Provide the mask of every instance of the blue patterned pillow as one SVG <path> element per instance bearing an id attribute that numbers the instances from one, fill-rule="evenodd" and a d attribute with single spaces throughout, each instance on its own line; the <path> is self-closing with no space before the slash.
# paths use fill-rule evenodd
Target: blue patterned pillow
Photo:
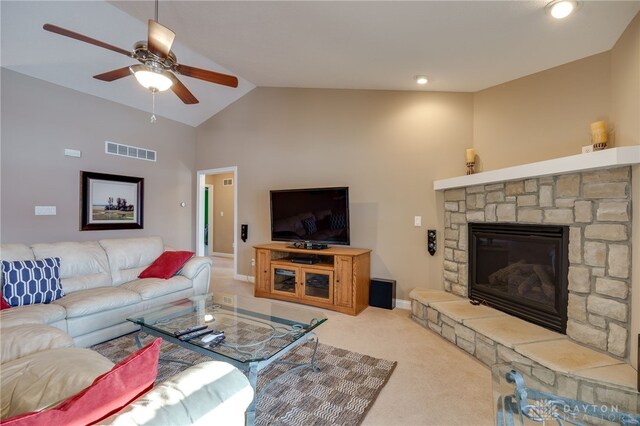
<path id="1" fill-rule="evenodd" d="M 3 280 L 2 293 L 9 305 L 13 307 L 18 306 L 42 303 L 49 303 L 63 296 L 64 296 L 59 277 L 60 257 L 36 260 L 12 261 L 2 261 L 2 276 Z"/>

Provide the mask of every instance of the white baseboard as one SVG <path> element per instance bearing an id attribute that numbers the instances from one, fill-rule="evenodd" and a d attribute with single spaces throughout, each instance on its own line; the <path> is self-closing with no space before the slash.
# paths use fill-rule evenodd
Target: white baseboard
<path id="1" fill-rule="evenodd" d="M 227 258 L 233 258 L 234 256 L 233 254 L 218 252 L 211 252 L 210 256 L 220 257 Z"/>
<path id="2" fill-rule="evenodd" d="M 246 275 L 234 274 L 234 279 L 241 281 L 249 282 L 251 283 L 255 283 L 255 277 L 253 276 Z"/>
<path id="3" fill-rule="evenodd" d="M 400 309 L 409 310 L 411 309 L 411 301 L 409 300 L 400 299 L 396 299 L 396 308 Z"/>

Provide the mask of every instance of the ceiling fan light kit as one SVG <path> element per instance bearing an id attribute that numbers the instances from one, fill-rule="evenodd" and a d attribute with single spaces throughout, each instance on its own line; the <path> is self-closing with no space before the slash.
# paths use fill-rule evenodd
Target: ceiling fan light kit
<path id="1" fill-rule="evenodd" d="M 138 82 L 145 88 L 153 92 L 162 92 L 168 90 L 173 84 L 172 79 L 168 76 L 168 72 L 151 65 L 136 64 L 129 67 L 130 70 L 133 74 Z"/>
<path id="2" fill-rule="evenodd" d="M 171 50 L 176 34 L 168 28 L 157 22 L 157 12 L 158 4 L 156 0 L 156 20 L 148 19 L 147 41 L 136 42 L 131 52 L 101 41 L 49 23 L 42 26 L 44 30 L 61 35 L 119 53 L 136 60 L 141 63 L 98 74 L 93 77 L 99 80 L 109 82 L 133 75 L 140 84 L 154 94 L 170 89 L 186 104 L 198 104 L 198 100 L 176 76 L 178 74 L 197 79 L 234 88 L 238 87 L 238 79 L 234 76 L 184 65 L 178 63 L 176 56 Z"/>

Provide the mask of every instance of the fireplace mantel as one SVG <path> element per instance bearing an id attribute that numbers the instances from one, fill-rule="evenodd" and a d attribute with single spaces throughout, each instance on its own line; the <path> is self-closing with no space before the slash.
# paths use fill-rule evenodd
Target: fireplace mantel
<path id="1" fill-rule="evenodd" d="M 595 152 L 564 157 L 533 163 L 462 176 L 434 181 L 433 186 L 435 191 L 457 188 L 515 180 L 545 176 L 586 171 L 628 165 L 640 164 L 640 145 L 613 148 Z"/>

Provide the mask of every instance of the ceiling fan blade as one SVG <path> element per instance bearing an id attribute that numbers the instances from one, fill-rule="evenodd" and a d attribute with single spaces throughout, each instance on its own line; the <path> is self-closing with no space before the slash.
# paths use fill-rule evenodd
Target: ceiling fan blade
<path id="1" fill-rule="evenodd" d="M 169 54 L 172 45 L 175 38 L 175 33 L 168 28 L 149 18 L 148 23 L 148 50 L 157 56 L 164 58 Z"/>
<path id="2" fill-rule="evenodd" d="M 100 80 L 110 82 L 131 75 L 130 67 L 125 67 L 107 72 L 106 72 L 92 77 Z"/>
<path id="3" fill-rule="evenodd" d="M 132 57 L 131 52 L 109 44 L 89 37 L 55 25 L 46 23 L 42 26 L 44 30 L 68 37 L 104 48 L 127 56 Z"/>
<path id="4" fill-rule="evenodd" d="M 198 99 L 193 95 L 172 73 L 167 73 L 171 79 L 173 83 L 170 89 L 186 104 L 195 104 L 199 103 Z"/>
<path id="5" fill-rule="evenodd" d="M 180 74 L 194 78 L 235 88 L 238 86 L 238 79 L 234 76 L 224 74 L 185 65 L 176 64 L 175 69 Z"/>

